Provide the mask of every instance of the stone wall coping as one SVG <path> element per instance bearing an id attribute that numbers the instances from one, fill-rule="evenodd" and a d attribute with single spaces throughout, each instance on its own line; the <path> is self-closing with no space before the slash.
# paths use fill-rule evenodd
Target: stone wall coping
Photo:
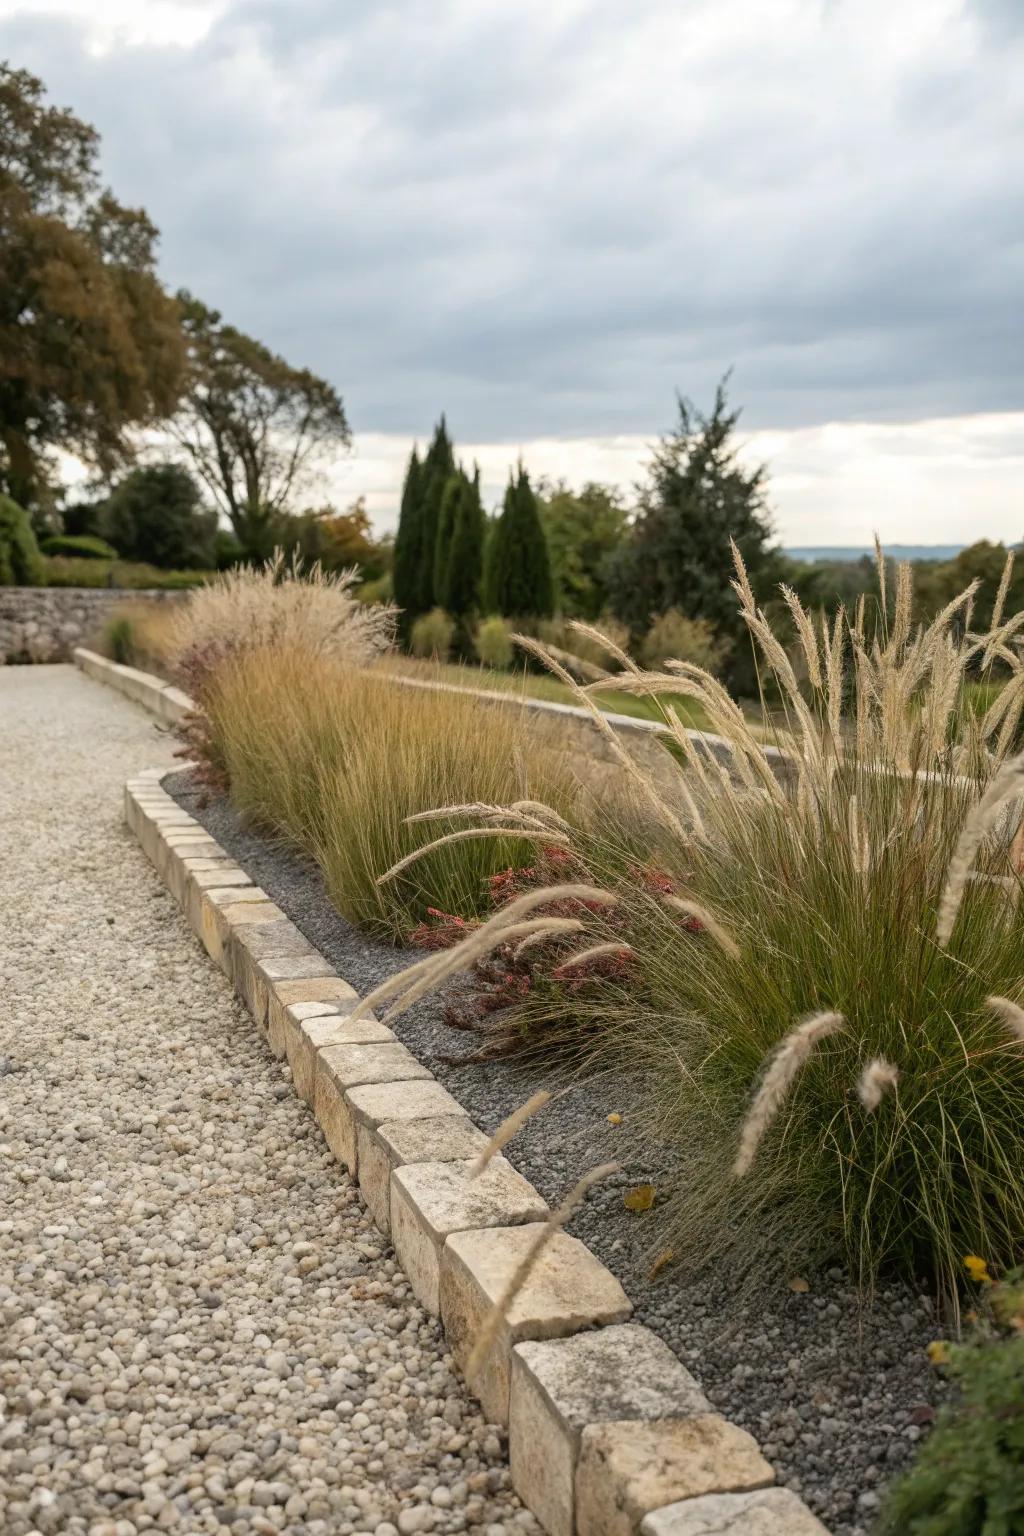
<path id="1" fill-rule="evenodd" d="M 539 720 L 546 717 L 565 720 L 593 731 L 597 728 L 589 711 L 584 707 L 494 690 L 460 688 L 453 684 L 382 671 L 377 674 L 399 686 L 468 697 L 488 706 L 522 709 Z M 196 708 L 186 695 L 157 678 L 120 665 L 83 648 L 74 651 L 75 662 L 91 676 L 110 685 L 167 718 L 168 701 L 155 708 L 150 701 L 160 694 L 174 694 L 175 721 Z M 666 726 L 655 720 L 646 720 L 614 712 L 603 712 L 605 719 L 619 736 L 646 741 L 670 741 L 673 735 Z M 687 727 L 684 735 L 719 761 L 728 762 L 734 750 L 728 739 L 718 734 Z M 766 744 L 763 749 L 775 772 L 784 776 L 790 759 L 779 748 Z M 137 678 L 147 678 L 151 686 L 139 697 Z"/>
<path id="2" fill-rule="evenodd" d="M 482 1321 L 543 1224 L 544 1203 L 502 1158 L 490 1180 L 493 1205 L 485 1210 L 488 1188 L 460 1193 L 483 1134 L 449 1092 L 385 1031 L 345 1040 L 345 1017 L 355 992 L 235 862 L 163 788 L 160 768 L 137 775 L 125 785 L 124 817 L 212 958 L 221 967 L 311 1105 L 332 1152 L 350 1170 L 382 1232 L 392 1228 L 392 1207 L 399 1216 L 396 1250 L 416 1294 L 441 1320 L 457 1365 L 465 1370 Z M 628 1320 L 632 1307 L 618 1281 L 580 1240 L 559 1232 L 549 1244 L 468 1384 L 495 1423 L 508 1425 L 513 1485 L 551 1536 L 641 1536 L 683 1536 L 712 1529 L 710 1518 L 752 1515 L 766 1536 L 827 1534 L 795 1495 L 753 1500 L 775 1477 L 752 1438 L 709 1409 L 699 1386 L 658 1337 Z M 139 685 L 129 672 L 85 651 L 78 664 L 125 691 Z M 629 1364 L 616 1392 L 603 1380 L 615 1360 Z M 149 708 L 163 686 L 155 678 L 145 696 Z"/>

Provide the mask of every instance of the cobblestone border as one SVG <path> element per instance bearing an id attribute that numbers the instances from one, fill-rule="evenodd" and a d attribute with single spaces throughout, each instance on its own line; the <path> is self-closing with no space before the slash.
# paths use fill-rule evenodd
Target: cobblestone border
<path id="1" fill-rule="evenodd" d="M 334 1155 L 354 1178 L 424 1308 L 440 1317 L 456 1364 L 465 1373 L 479 1328 L 538 1232 L 548 1208 L 538 1192 L 499 1155 L 477 1179 L 468 1175 L 486 1138 L 452 1097 L 382 1023 L 371 1017 L 348 1022 L 358 995 L 211 836 L 162 787 L 163 768 L 127 781 L 124 817 L 212 958 L 223 968 L 277 1057 L 288 1062 L 296 1090 L 309 1103 Z M 655 1332 L 628 1321 L 632 1307 L 619 1282 L 579 1240 L 561 1232 L 552 1239 L 468 1384 L 492 1421 L 508 1428 L 512 1485 L 552 1536 L 829 1536 L 794 1493 L 773 1487 L 774 1474 L 752 1437 L 713 1411 L 697 1382 Z M 167 689 L 156 680 L 89 655 L 86 670 L 121 689 L 165 719 Z"/>

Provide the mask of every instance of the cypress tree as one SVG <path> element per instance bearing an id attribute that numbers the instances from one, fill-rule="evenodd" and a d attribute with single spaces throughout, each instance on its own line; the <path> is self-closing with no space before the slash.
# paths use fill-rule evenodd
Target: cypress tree
<path id="1" fill-rule="evenodd" d="M 410 458 L 403 487 L 400 512 L 393 557 L 393 590 L 395 602 L 402 609 L 399 619 L 400 632 L 406 637 L 418 610 L 417 601 L 422 529 L 421 520 L 422 478 L 423 473 L 417 449 L 414 445 Z"/>
<path id="2" fill-rule="evenodd" d="M 458 648 L 468 656 L 472 650 L 472 625 L 480 604 L 486 522 L 480 498 L 478 476 L 471 481 L 462 473 L 449 484 L 454 488 L 452 495 L 454 518 L 451 537 L 439 597 L 442 604 L 456 621 Z"/>
<path id="3" fill-rule="evenodd" d="M 447 433 L 445 418 L 442 414 L 422 467 L 421 482 L 421 540 L 418 554 L 416 612 L 428 612 L 438 601 L 435 591 L 434 572 L 441 507 L 446 485 L 455 470 L 453 447 Z"/>
<path id="4" fill-rule="evenodd" d="M 446 481 L 440 505 L 434 558 L 433 581 L 435 604 L 447 608 L 445 593 L 451 543 L 461 491 L 461 483 L 465 477 L 461 467 Z"/>
<path id="5" fill-rule="evenodd" d="M 501 515 L 493 526 L 487 548 L 484 588 L 487 611 L 511 617 L 526 616 L 549 617 L 554 611 L 553 583 L 547 546 L 534 495 L 524 468 L 520 465 L 517 480 L 509 482 Z"/>

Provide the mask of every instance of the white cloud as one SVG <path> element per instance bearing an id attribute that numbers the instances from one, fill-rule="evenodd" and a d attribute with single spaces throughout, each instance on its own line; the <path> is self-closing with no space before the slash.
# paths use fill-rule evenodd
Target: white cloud
<path id="1" fill-rule="evenodd" d="M 885 543 L 970 543 L 982 536 L 1015 544 L 1024 539 L 1024 512 L 1019 494 L 1024 474 L 1024 412 L 931 420 L 905 425 L 870 423 L 829 423 L 818 427 L 744 434 L 742 455 L 747 462 L 768 464 L 768 492 L 779 539 L 788 546 L 869 545 L 876 530 Z M 598 439 L 537 439 L 520 444 L 456 443 L 463 462 L 480 464 L 485 501 L 492 507 L 500 501 L 509 468 L 520 452 L 533 477 L 564 478 L 577 487 L 588 479 L 617 485 L 627 492 L 642 478 L 650 455 L 650 440 L 635 435 Z M 412 441 L 398 435 L 366 434 L 357 439 L 355 453 L 332 476 L 331 492 L 342 505 L 362 494 L 379 530 L 394 528 L 401 482 Z"/>
<path id="2" fill-rule="evenodd" d="M 0 0 L 0 20 L 6 17 L 66 18 L 80 24 L 86 49 L 95 57 L 118 49 L 146 46 L 172 46 L 190 48 L 202 40 L 226 7 L 227 0 L 98 0 L 18 0 Z"/>

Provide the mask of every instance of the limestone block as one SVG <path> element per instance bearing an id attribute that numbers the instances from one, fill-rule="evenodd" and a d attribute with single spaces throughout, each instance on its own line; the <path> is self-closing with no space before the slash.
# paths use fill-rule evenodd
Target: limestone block
<path id="1" fill-rule="evenodd" d="M 188 859 L 200 859 L 217 860 L 223 867 L 230 863 L 235 867 L 213 839 L 204 836 L 194 838 L 185 843 L 169 843 L 163 836 L 157 839 L 155 853 L 150 855 L 155 865 L 165 882 L 169 882 L 170 874 L 175 866 Z"/>
<path id="2" fill-rule="evenodd" d="M 276 981 L 304 977 L 327 977 L 334 974 L 333 967 L 309 945 L 309 952 L 290 955 L 267 955 L 259 959 L 248 944 L 235 942 L 232 947 L 234 984 L 257 1022 L 264 1031 L 267 1027 L 270 994 Z"/>
<path id="3" fill-rule="evenodd" d="M 357 1126 L 357 1159 L 360 1189 L 378 1227 L 385 1234 L 390 1233 L 390 1183 L 392 1169 L 412 1163 L 427 1162 L 451 1162 L 477 1158 L 488 1144 L 488 1138 L 463 1113 L 419 1119 L 386 1121 L 378 1127 L 362 1124 Z"/>
<path id="4" fill-rule="evenodd" d="M 182 909 L 187 906 L 187 895 L 190 877 L 197 874 L 206 877 L 202 882 L 196 881 L 197 889 L 215 888 L 218 874 L 232 875 L 226 883 L 239 888 L 243 882 L 235 880 L 234 873 L 238 867 L 224 854 L 216 855 L 211 853 L 200 856 L 187 855 L 182 856 L 175 850 L 167 850 L 158 867 L 168 888 Z"/>
<path id="5" fill-rule="evenodd" d="M 314 1089 L 314 1114 L 333 1153 L 355 1175 L 357 1166 L 356 1124 L 349 1101 L 349 1091 L 364 1085 L 386 1085 L 389 1090 L 399 1083 L 411 1080 L 431 1080 L 431 1073 L 404 1047 L 396 1042 L 371 1045 L 328 1045 L 317 1053 Z"/>
<path id="6" fill-rule="evenodd" d="M 686 1417 L 711 1413 L 711 1407 L 694 1377 L 683 1367 L 667 1344 L 649 1329 L 633 1324 L 622 1324 L 574 1335 L 562 1340 L 519 1343 L 512 1351 L 509 1445 L 513 1487 L 552 1536 L 572 1536 L 575 1528 L 575 1477 L 582 1430 L 588 1425 L 601 1422 Z"/>
<path id="7" fill-rule="evenodd" d="M 313 1103 L 317 1052 L 324 1046 L 347 1044 L 367 1044 L 393 1042 L 396 1038 L 391 1030 L 374 1019 L 366 1018 L 351 1023 L 345 1015 L 330 1012 L 325 1015 L 301 1018 L 295 1029 L 289 1031 L 286 1040 L 286 1050 L 296 1092 L 309 1104 Z M 304 1005 L 293 1005 L 291 1010 Z"/>
<path id="8" fill-rule="evenodd" d="M 273 1011 L 273 1027 L 271 1032 L 269 1011 L 267 1022 L 268 1042 L 278 1059 L 283 1059 L 288 1055 L 290 1043 L 294 1040 L 304 1022 L 335 1013 L 337 1005 L 330 1000 L 293 1003 L 283 1007 L 277 1004 Z M 273 997 L 272 989 L 268 996 Z"/>
<path id="9" fill-rule="evenodd" d="M 270 1047 L 279 1058 L 284 1058 L 295 1020 L 303 1015 L 296 1015 L 289 1019 L 288 1012 L 293 1005 L 314 1002 L 330 1005 L 323 1011 L 340 1014 L 351 1011 L 358 999 L 356 991 L 339 976 L 332 974 L 324 977 L 300 978 L 287 978 L 274 982 L 268 991 L 267 1026 Z"/>
<path id="10" fill-rule="evenodd" d="M 229 977 L 233 975 L 233 962 L 230 953 L 231 934 L 241 927 L 272 926 L 283 919 L 283 914 L 258 887 L 237 890 L 227 887 L 198 891 L 189 884 L 188 899 L 190 916 L 198 897 L 199 911 L 199 936 L 210 955 Z"/>
<path id="11" fill-rule="evenodd" d="M 517 1172 L 505 1158 L 497 1155 L 480 1175 L 472 1179 L 473 1160 L 408 1164 L 395 1170 L 391 1179 L 390 1214 L 392 1240 L 397 1256 L 417 1298 L 434 1316 L 439 1313 L 441 1251 L 447 1237 L 454 1232 L 492 1227 L 505 1227 L 541 1220 L 549 1213 L 547 1204 L 531 1184 Z"/>
<path id="12" fill-rule="evenodd" d="M 745 1493 L 712 1494 L 671 1504 L 648 1514 L 641 1523 L 641 1536 L 829 1536 L 827 1529 L 790 1490 L 778 1488 L 769 1488 Z"/>
<path id="13" fill-rule="evenodd" d="M 576 1527 L 578 1536 L 633 1536 L 645 1515 L 670 1503 L 713 1493 L 738 1492 L 766 1487 L 774 1481 L 774 1473 L 751 1436 L 714 1413 L 687 1418 L 593 1424 L 583 1429 L 576 1478 Z"/>
<path id="14" fill-rule="evenodd" d="M 596 1325 L 624 1322 L 633 1309 L 619 1282 L 581 1242 L 560 1231 L 549 1241 L 497 1331 L 483 1361 L 467 1380 L 492 1423 L 508 1424 L 512 1346 L 523 1340 L 563 1337 Z M 464 1373 L 479 1331 L 540 1232 L 537 1224 L 453 1233 L 444 1244 L 441 1263 L 440 1312 L 455 1362 Z"/>
<path id="15" fill-rule="evenodd" d="M 323 1065 L 323 1053 L 318 1053 L 314 1090 L 314 1112 L 335 1155 L 355 1174 L 358 1157 L 356 1135 L 361 1127 L 374 1127 L 386 1120 L 400 1120 L 461 1113 L 460 1107 L 453 1097 L 430 1076 L 383 1083 L 369 1083 L 342 1091 L 330 1078 Z"/>

